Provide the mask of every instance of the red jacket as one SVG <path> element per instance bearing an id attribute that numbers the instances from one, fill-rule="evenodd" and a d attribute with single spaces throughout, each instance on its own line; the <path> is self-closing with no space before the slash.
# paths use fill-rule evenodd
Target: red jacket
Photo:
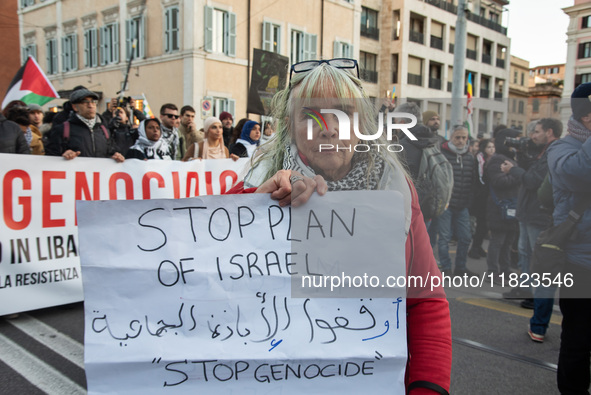
<path id="1" fill-rule="evenodd" d="M 406 374 L 406 388 L 413 382 L 422 381 L 433 383 L 449 392 L 452 357 L 451 332 L 451 324 L 448 303 L 443 288 L 439 287 L 432 292 L 427 289 L 415 289 L 407 291 L 407 326 L 408 358 Z M 412 214 L 410 230 L 405 244 L 407 274 L 417 276 L 441 276 L 434 257 L 414 186 L 409 182 L 413 198 L 412 203 Z M 245 189 L 242 181 L 226 193 L 229 194 L 254 193 L 256 188 Z M 432 395 L 438 393 L 429 389 L 423 388 L 415 388 L 409 395 Z"/>

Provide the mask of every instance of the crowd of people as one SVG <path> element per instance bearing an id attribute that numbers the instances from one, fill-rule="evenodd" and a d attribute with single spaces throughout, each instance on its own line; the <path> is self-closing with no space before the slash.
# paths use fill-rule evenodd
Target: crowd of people
<path id="1" fill-rule="evenodd" d="M 100 96 L 82 86 L 76 86 L 60 113 L 44 112 L 38 104 L 27 104 L 19 100 L 11 101 L 0 114 L 0 153 L 10 153 L 61 156 L 69 160 L 78 157 L 111 158 L 122 163 L 125 159 L 158 160 L 181 160 L 230 158 L 235 159 L 250 157 L 261 142 L 266 142 L 273 137 L 274 129 L 272 122 L 265 122 L 265 133 L 261 133 L 261 123 L 243 117 L 234 127 L 233 115 L 224 111 L 218 116 L 205 119 L 203 128 L 198 129 L 195 122 L 195 109 L 188 104 L 179 109 L 173 102 L 161 105 L 159 118 L 146 118 L 144 113 L 135 108 L 133 100 L 112 99 L 103 113 L 99 115 L 97 108 Z"/>
<path id="2" fill-rule="evenodd" d="M 113 99 L 105 113 L 97 114 L 98 95 L 81 86 L 74 89 L 61 114 L 44 113 L 38 105 L 12 101 L 0 115 L 0 152 L 60 156 L 69 160 L 79 157 L 111 158 L 118 162 L 128 159 L 189 161 L 194 159 L 251 158 L 251 170 L 245 180 L 234 187 L 230 193 L 269 193 L 282 204 L 303 204 L 313 192 L 362 189 L 390 189 L 400 191 L 404 197 L 405 229 L 409 236 L 406 247 L 408 272 L 421 274 L 439 270 L 449 276 L 478 275 L 467 268 L 467 258 L 486 259 L 487 270 L 496 281 L 511 273 L 531 273 L 532 250 L 540 232 L 564 220 L 575 204 L 591 194 L 591 84 L 582 84 L 573 93 L 572 105 L 573 115 L 568 124 L 568 136 L 562 139 L 563 127 L 558 119 L 545 118 L 530 123 L 524 132 L 501 125 L 495 128 L 490 138 L 476 139 L 463 124 L 452 126 L 449 140 L 442 138 L 440 116 L 434 111 L 421 112 L 416 103 L 403 103 L 395 111 L 414 114 L 418 122 L 410 130 L 419 140 L 400 135 L 399 143 L 405 148 L 398 155 L 383 151 L 363 154 L 345 149 L 322 154 L 314 147 L 325 142 L 348 148 L 353 142 L 340 140 L 336 118 L 327 117 L 327 128 L 315 130 L 314 138 L 305 140 L 308 124 L 295 114 L 294 101 L 314 98 L 331 99 L 365 99 L 358 102 L 362 133 L 369 134 L 376 122 L 377 112 L 365 104 L 367 98 L 354 71 L 358 64 L 335 60 L 293 65 L 290 85 L 273 99 L 275 123 L 262 124 L 244 117 L 234 126 L 234 116 L 227 112 L 205 119 L 203 129 L 196 128 L 194 108 L 187 104 L 180 109 L 172 103 L 162 105 L 159 118 L 146 118 L 140 112 Z M 442 289 L 435 289 L 431 295 L 420 295 L 407 301 L 409 354 L 413 357 L 407 368 L 407 388 L 447 393 L 451 366 L 451 332 L 448 305 Z M 562 298 L 560 304 L 564 318 L 558 375 L 558 387 L 565 393 L 589 388 L 589 362 L 591 342 L 587 324 L 591 319 L 591 300 Z M 528 332 L 532 341 L 543 342 L 551 317 L 556 287 L 518 288 L 503 293 L 506 298 L 523 299 L 522 307 L 534 309 Z M 579 232 L 567 247 L 568 267 L 585 279 L 591 277 L 591 210 L 587 209 L 578 224 Z M 456 246 L 455 263 L 451 259 L 449 248 L 455 242 Z M 489 239 L 487 252 L 484 247 L 485 238 Z"/>

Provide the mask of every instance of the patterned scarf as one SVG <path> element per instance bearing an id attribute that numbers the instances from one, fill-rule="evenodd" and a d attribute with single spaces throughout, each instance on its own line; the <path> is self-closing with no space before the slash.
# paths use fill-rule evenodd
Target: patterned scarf
<path id="1" fill-rule="evenodd" d="M 83 117 L 76 113 L 76 115 L 90 130 L 92 132 L 95 125 L 97 122 L 101 123 L 98 121 L 98 117 L 96 116 L 92 119 L 87 119 Z"/>
<path id="2" fill-rule="evenodd" d="M 567 125 L 567 129 L 570 135 L 576 139 L 584 143 L 591 135 L 591 131 L 578 121 L 571 116 L 569 120 Z"/>
<path id="3" fill-rule="evenodd" d="M 341 179 L 336 181 L 327 181 L 328 189 L 330 191 L 361 190 L 377 190 L 379 181 L 382 177 L 385 168 L 383 158 L 372 151 L 368 153 L 355 153 L 353 158 L 351 171 L 347 175 Z M 286 154 L 284 158 L 283 169 L 288 169 L 296 171 L 307 177 L 313 178 L 317 173 L 310 167 L 304 163 L 297 150 L 294 144 L 286 146 Z M 374 161 L 374 168 L 369 178 L 367 172 L 370 160 L 370 154 Z"/>
<path id="4" fill-rule="evenodd" d="M 139 136 L 134 145 L 129 149 L 134 149 L 143 152 L 147 159 L 162 159 L 170 157 L 170 151 L 169 146 L 166 140 L 161 136 L 158 141 L 153 141 L 148 139 L 146 135 L 145 128 L 146 121 L 145 120 L 140 123 L 138 130 L 138 134 Z"/>
<path id="5" fill-rule="evenodd" d="M 458 149 L 451 141 L 448 141 L 448 146 L 451 151 L 459 155 L 462 155 L 469 151 L 469 144 L 465 144 L 465 145 L 462 149 Z"/>

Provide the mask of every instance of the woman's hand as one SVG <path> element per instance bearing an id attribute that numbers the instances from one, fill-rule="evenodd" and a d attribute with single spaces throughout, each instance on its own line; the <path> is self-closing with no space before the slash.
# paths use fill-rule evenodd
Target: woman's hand
<path id="1" fill-rule="evenodd" d="M 240 158 L 235 154 L 230 154 L 230 158 L 234 161 L 236 161 Z"/>
<path id="2" fill-rule="evenodd" d="M 280 206 L 285 206 L 290 204 L 295 207 L 302 205 L 307 202 L 314 191 L 322 196 L 328 191 L 328 187 L 323 177 L 317 174 L 314 178 L 304 177 L 298 172 L 287 170 L 280 170 L 272 177 L 260 186 L 255 193 L 271 193 L 271 198 L 278 201 Z"/>

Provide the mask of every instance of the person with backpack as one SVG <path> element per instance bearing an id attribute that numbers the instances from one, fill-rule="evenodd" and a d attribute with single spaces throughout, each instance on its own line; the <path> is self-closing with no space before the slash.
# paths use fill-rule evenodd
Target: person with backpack
<path id="1" fill-rule="evenodd" d="M 404 103 L 417 108 L 415 112 L 409 107 L 404 111 L 397 109 L 396 112 L 412 112 L 417 118 L 417 124 L 409 130 L 418 140 L 411 140 L 405 133 L 399 143 L 404 148 L 402 152 L 403 160 L 414 183 L 419 199 L 419 203 L 428 230 L 432 219 L 437 217 L 443 213 L 449 203 L 453 187 L 453 172 L 452 167 L 440 150 L 439 139 L 433 131 L 422 123 L 421 114 L 417 105 L 413 103 Z M 396 119 L 396 123 L 404 123 L 403 119 Z"/>
<path id="2" fill-rule="evenodd" d="M 441 269 L 442 273 L 450 274 L 452 265 L 449 253 L 449 246 L 454 230 L 458 240 L 455 264 L 454 276 L 463 276 L 464 274 L 473 275 L 466 267 L 467 255 L 471 240 L 471 231 L 469 209 L 472 202 L 473 188 L 477 174 L 476 160 L 469 151 L 468 138 L 469 133 L 466 127 L 462 125 L 455 125 L 453 129 L 450 140 L 441 146 L 441 152 L 453 167 L 453 187 L 449 207 L 438 217 L 439 232 L 438 249 Z"/>
<path id="3" fill-rule="evenodd" d="M 84 157 L 111 158 L 118 162 L 123 162 L 126 158 L 118 152 L 115 145 L 110 137 L 109 132 L 96 112 L 97 104 L 99 98 L 97 94 L 83 87 L 72 92 L 70 102 L 74 111 L 70 116 L 67 121 L 62 124 L 54 126 L 50 131 L 46 147 L 46 155 L 61 156 L 68 160 L 81 156 Z"/>

